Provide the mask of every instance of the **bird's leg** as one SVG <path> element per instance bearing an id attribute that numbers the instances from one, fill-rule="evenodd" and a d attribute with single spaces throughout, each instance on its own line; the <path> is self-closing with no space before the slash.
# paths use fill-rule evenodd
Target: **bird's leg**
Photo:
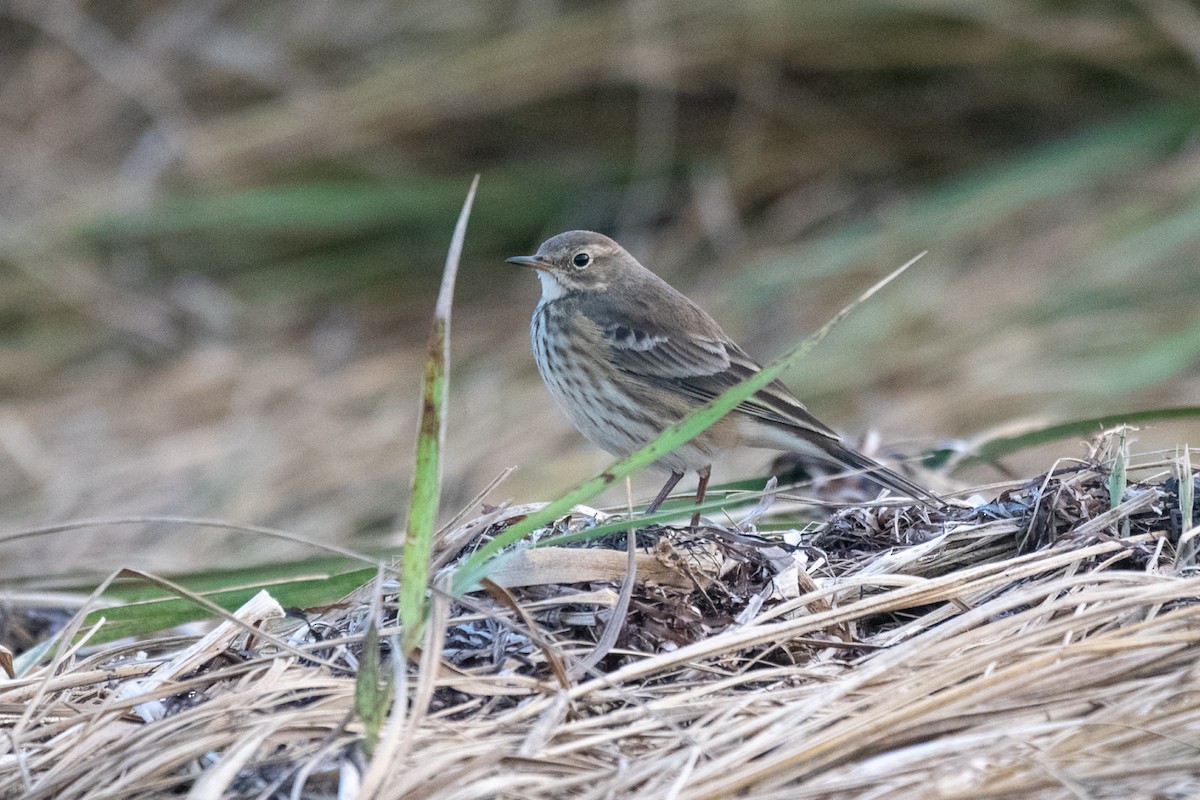
<path id="1" fill-rule="evenodd" d="M 683 477 L 684 473 L 681 471 L 673 471 L 658 494 L 648 507 L 645 513 L 646 515 L 653 514 L 665 500 L 671 491 Z"/>
<path id="2" fill-rule="evenodd" d="M 695 505 L 700 506 L 703 502 L 711 474 L 711 464 L 697 471 L 699 480 L 695 500 Z M 698 509 L 694 514 L 691 521 L 691 528 L 693 535 L 699 527 L 701 513 Z"/>

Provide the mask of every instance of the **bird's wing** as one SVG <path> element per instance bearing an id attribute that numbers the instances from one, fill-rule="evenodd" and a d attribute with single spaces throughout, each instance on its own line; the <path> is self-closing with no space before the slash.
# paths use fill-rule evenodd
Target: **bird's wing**
<path id="1" fill-rule="evenodd" d="M 775 380 L 754 394 L 751 399 L 739 405 L 737 410 L 769 423 L 781 425 L 787 428 L 799 428 L 816 434 L 820 437 L 840 441 L 841 437 L 814 417 L 780 380 Z M 761 371 L 761 366 L 731 340 L 726 339 L 723 343 L 728 362 L 727 368 L 708 374 L 695 374 L 679 380 L 681 389 L 701 402 L 708 402 L 732 386 Z"/>
<path id="2" fill-rule="evenodd" d="M 623 308 L 621 318 L 617 319 L 598 313 L 589 315 L 600 330 L 602 339 L 608 345 L 611 361 L 617 368 L 666 391 L 679 392 L 703 404 L 710 401 L 732 386 L 760 371 L 761 367 L 722 331 L 708 315 L 685 299 L 688 316 L 675 325 L 669 324 L 643 304 Z M 840 441 L 840 436 L 811 415 L 782 382 L 776 380 L 737 407 L 737 411 L 786 428 L 800 428 L 824 438 Z"/>

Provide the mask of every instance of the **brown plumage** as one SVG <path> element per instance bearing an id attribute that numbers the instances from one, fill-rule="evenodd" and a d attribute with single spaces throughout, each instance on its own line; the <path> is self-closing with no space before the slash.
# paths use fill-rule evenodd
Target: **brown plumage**
<path id="1" fill-rule="evenodd" d="M 541 376 L 557 402 L 580 432 L 600 448 L 621 457 L 635 451 L 671 424 L 761 368 L 702 309 L 642 265 L 611 238 L 590 231 L 570 231 L 545 241 L 534 256 L 513 257 L 507 261 L 534 268 L 542 284 L 542 296 L 530 324 L 533 350 Z M 842 443 L 839 435 L 811 415 L 782 382 L 777 379 L 708 430 L 656 461 L 654 467 L 672 474 L 649 510 L 654 511 L 686 471 L 696 471 L 701 478 L 696 501 L 702 501 L 714 457 L 722 450 L 742 446 L 802 451 L 828 462 L 861 470 L 880 485 L 928 503 L 942 504 L 934 494 Z"/>

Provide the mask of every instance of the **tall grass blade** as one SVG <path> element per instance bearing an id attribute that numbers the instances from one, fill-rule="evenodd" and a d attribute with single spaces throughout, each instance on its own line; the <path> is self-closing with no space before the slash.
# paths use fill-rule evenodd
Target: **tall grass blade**
<path id="1" fill-rule="evenodd" d="M 715 424 L 738 405 L 749 398 L 803 358 L 819 343 L 852 311 L 901 274 L 926 254 L 922 252 L 873 286 L 831 318 L 825 325 L 757 373 L 727 390 L 707 404 L 697 409 L 642 448 L 614 462 L 605 471 L 512 526 L 478 550 L 455 570 L 451 588 L 456 595 L 475 588 L 480 579 L 487 575 L 493 558 L 503 549 L 568 512 L 576 505 L 592 498 L 608 487 L 690 440 Z"/>
<path id="2" fill-rule="evenodd" d="M 465 238 L 467 225 L 479 180 L 478 174 L 472 182 L 458 219 L 447 256 L 428 347 L 416 458 L 404 547 L 399 604 L 399 613 L 403 631 L 401 644 L 405 657 L 409 656 L 419 643 L 426 612 L 429 564 L 439 502 L 442 467 L 441 456 L 446 424 L 444 403 L 448 378 L 450 319 L 454 286 Z"/>

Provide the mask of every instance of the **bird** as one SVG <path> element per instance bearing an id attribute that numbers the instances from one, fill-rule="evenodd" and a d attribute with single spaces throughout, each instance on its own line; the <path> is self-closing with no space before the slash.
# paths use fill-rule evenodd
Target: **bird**
<path id="1" fill-rule="evenodd" d="M 674 423 L 762 368 L 704 310 L 646 267 L 610 237 L 591 231 L 573 230 L 546 239 L 533 255 L 509 257 L 506 262 L 534 269 L 541 284 L 541 296 L 530 322 L 532 350 L 541 378 L 562 411 L 587 440 L 616 457 L 636 451 Z M 776 379 L 703 433 L 657 459 L 651 466 L 670 476 L 645 513 L 653 514 L 687 472 L 698 473 L 696 504 L 703 503 L 715 457 L 737 446 L 800 452 L 827 463 L 859 470 L 878 484 L 927 505 L 944 506 L 940 497 L 847 445 L 836 432 L 815 418 L 782 382 Z M 692 517 L 692 530 L 698 528 L 699 510 Z"/>

